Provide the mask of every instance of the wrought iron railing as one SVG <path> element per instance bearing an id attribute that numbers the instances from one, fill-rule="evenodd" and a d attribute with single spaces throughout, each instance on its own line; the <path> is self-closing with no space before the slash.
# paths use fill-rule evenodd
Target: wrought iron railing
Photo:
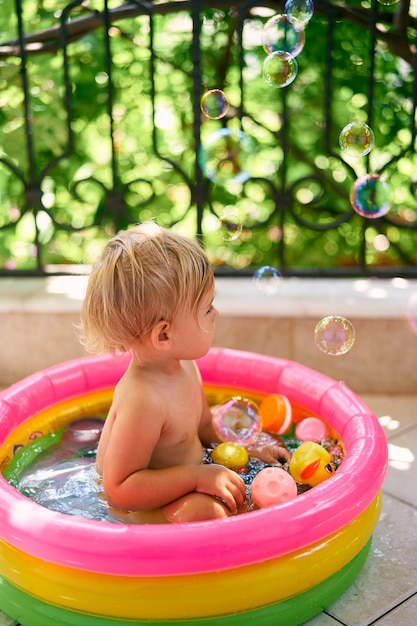
<path id="1" fill-rule="evenodd" d="M 170 2 L 91 0 L 58 1 L 3 0 L 0 36 L 0 275 L 31 275 L 80 271 L 94 259 L 105 239 L 119 228 L 150 218 L 202 240 L 218 273 L 247 274 L 264 264 L 278 268 L 284 275 L 329 276 L 364 275 L 417 277 L 417 156 L 416 152 L 417 56 L 417 0 L 324 1 L 289 0 L 296 8 L 315 8 L 310 21 L 302 29 L 290 19 L 294 8 L 283 2 L 181 0 Z M 201 111 L 201 100 L 213 87 L 223 93 L 228 107 L 208 114 Z M 270 17 L 289 14 L 284 26 L 273 29 L 269 50 L 265 40 L 265 26 Z M 366 132 L 357 139 L 341 130 L 351 123 L 359 123 Z M 266 77 L 266 61 L 273 52 L 273 71 Z M 296 52 L 291 37 L 302 38 Z M 361 152 L 352 157 L 352 140 Z"/>

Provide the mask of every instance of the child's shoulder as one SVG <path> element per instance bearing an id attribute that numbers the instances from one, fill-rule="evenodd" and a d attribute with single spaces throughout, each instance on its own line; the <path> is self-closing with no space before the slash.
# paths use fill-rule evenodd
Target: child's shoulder
<path id="1" fill-rule="evenodd" d="M 114 394 L 114 398 L 125 401 L 136 401 L 140 398 L 142 400 L 151 400 L 158 396 L 157 390 L 158 388 L 158 384 L 157 377 L 142 376 L 138 373 L 130 371 L 126 371 L 115 386 Z"/>

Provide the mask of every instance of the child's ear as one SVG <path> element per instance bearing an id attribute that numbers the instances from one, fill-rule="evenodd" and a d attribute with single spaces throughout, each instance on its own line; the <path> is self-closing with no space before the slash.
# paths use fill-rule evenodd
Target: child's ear
<path id="1" fill-rule="evenodd" d="M 163 320 L 156 324 L 153 328 L 151 332 L 151 340 L 154 347 L 158 350 L 165 350 L 171 347 L 171 324 Z"/>

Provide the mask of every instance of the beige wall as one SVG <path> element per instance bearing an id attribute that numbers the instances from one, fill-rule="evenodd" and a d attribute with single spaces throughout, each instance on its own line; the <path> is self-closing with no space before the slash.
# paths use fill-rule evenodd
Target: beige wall
<path id="1" fill-rule="evenodd" d="M 403 320 L 387 319 L 358 319 L 349 317 L 355 328 L 356 337 L 355 344 L 349 352 L 340 356 L 330 356 L 323 353 L 316 347 L 314 340 L 314 330 L 318 318 L 266 318 L 224 317 L 219 320 L 215 341 L 216 345 L 253 351 L 294 360 L 341 381 L 358 393 L 417 394 L 417 337 L 412 334 Z"/>
<path id="2" fill-rule="evenodd" d="M 289 283 L 275 299 L 263 299 L 256 294 L 247 291 L 250 287 L 249 283 L 218 281 L 215 303 L 221 311 L 215 339 L 215 345 L 257 352 L 294 360 L 343 382 L 358 393 L 416 394 L 417 390 L 417 336 L 411 331 L 404 318 L 404 312 L 409 292 L 413 293 L 414 285 L 401 284 L 401 290 L 380 291 L 391 287 L 385 283 L 372 284 L 366 293 L 361 282 L 359 291 L 349 283 L 321 283 L 309 281 Z M 54 281 L 39 279 L 17 279 L 17 283 L 0 281 L 0 386 L 6 386 L 32 373 L 58 363 L 84 355 L 85 351 L 78 341 L 76 327 L 86 279 L 74 276 L 74 280 L 58 278 Z M 347 354 L 335 357 L 323 354 L 314 344 L 314 329 L 318 319 L 329 314 L 343 314 L 353 323 L 356 333 L 355 345 Z"/>

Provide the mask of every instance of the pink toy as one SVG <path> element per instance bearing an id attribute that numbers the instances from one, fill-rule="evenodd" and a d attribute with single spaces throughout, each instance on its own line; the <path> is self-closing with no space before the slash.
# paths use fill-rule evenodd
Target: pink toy
<path id="1" fill-rule="evenodd" d="M 326 424 L 320 419 L 316 417 L 307 417 L 297 424 L 295 432 L 297 439 L 302 442 L 309 441 L 320 443 L 329 436 L 329 430 Z"/>
<path id="2" fill-rule="evenodd" d="M 284 470 L 278 467 L 267 467 L 259 472 L 255 477 L 251 486 L 251 494 L 252 500 L 258 507 L 267 507 L 275 504 L 279 504 L 297 497 L 297 485 L 291 475 Z"/>

